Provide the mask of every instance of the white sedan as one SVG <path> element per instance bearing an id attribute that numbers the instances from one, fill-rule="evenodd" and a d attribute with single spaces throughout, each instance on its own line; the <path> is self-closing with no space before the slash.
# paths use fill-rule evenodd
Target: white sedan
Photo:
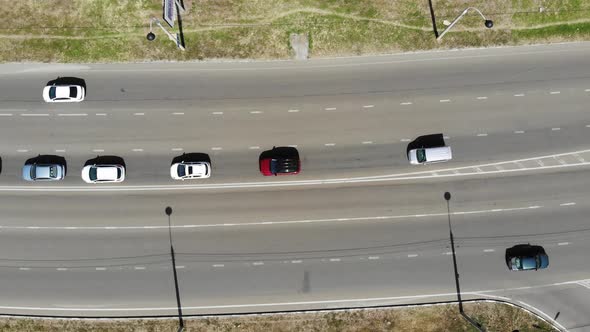
<path id="1" fill-rule="evenodd" d="M 85 91 L 84 87 L 77 85 L 55 85 L 47 85 L 43 90 L 43 98 L 45 102 L 80 102 L 84 100 L 85 95 Z"/>
<path id="2" fill-rule="evenodd" d="M 95 165 L 97 164 L 85 166 L 82 170 L 81 178 L 87 183 L 99 183 L 120 182 L 124 181 L 125 177 L 125 167 L 121 165 Z"/>
<path id="3" fill-rule="evenodd" d="M 211 174 L 211 165 L 207 162 L 184 162 L 172 164 L 170 168 L 170 174 L 173 179 L 177 180 L 181 180 L 199 178 L 209 178 Z"/>

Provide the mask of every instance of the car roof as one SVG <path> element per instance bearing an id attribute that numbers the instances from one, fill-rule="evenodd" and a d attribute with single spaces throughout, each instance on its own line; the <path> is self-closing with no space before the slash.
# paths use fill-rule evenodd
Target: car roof
<path id="1" fill-rule="evenodd" d="M 50 172 L 52 165 L 36 165 L 35 170 L 35 177 L 43 179 L 44 178 L 51 178 L 50 176 Z"/>
<path id="2" fill-rule="evenodd" d="M 112 166 L 96 166 L 97 170 L 97 180 L 115 180 L 118 178 L 117 175 L 117 166 L 110 165 Z"/>
<path id="3" fill-rule="evenodd" d="M 66 85 L 68 86 L 55 86 L 56 90 L 56 98 L 70 98 L 70 85 Z"/>

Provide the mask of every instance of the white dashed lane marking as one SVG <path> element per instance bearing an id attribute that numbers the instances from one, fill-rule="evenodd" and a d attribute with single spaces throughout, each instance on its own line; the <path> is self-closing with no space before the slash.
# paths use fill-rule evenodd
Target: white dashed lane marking
<path id="1" fill-rule="evenodd" d="M 556 127 L 550 129 L 553 131 L 558 131 L 562 128 Z"/>
<path id="2" fill-rule="evenodd" d="M 451 101 L 450 99 L 443 99 L 438 101 L 441 103 L 447 103 Z"/>
<path id="3" fill-rule="evenodd" d="M 144 113 L 134 113 L 135 116 L 143 116 L 146 114 Z"/>
<path id="4" fill-rule="evenodd" d="M 171 114 L 175 115 L 183 115 L 186 113 L 182 112 L 175 112 Z"/>
<path id="5" fill-rule="evenodd" d="M 363 108 L 372 108 L 375 106 L 373 105 L 364 105 Z"/>
<path id="6" fill-rule="evenodd" d="M 412 105 L 412 102 L 403 102 L 401 103 L 399 104 L 401 105 Z"/>
<path id="7" fill-rule="evenodd" d="M 214 264 L 211 266 L 216 267 L 224 267 L 224 264 Z"/>
<path id="8" fill-rule="evenodd" d="M 24 149 L 18 149 L 17 152 L 24 153 L 24 152 L 28 152 L 30 150 Z"/>
<path id="9" fill-rule="evenodd" d="M 371 260 L 377 260 L 381 258 L 378 256 L 369 256 L 368 259 Z"/>
<path id="10" fill-rule="evenodd" d="M 408 254 L 407 257 L 409 258 L 413 258 L 419 256 L 416 254 Z"/>
<path id="11" fill-rule="evenodd" d="M 334 107 L 329 107 L 324 109 L 327 111 L 337 110 L 336 109 L 335 107 Z"/>
<path id="12" fill-rule="evenodd" d="M 222 150 L 222 147 L 212 147 L 211 150 L 217 151 Z"/>
<path id="13" fill-rule="evenodd" d="M 363 141 L 362 144 L 373 144 L 373 141 Z"/>
<path id="14" fill-rule="evenodd" d="M 261 111 L 250 111 L 250 114 L 260 114 L 264 112 Z"/>
<path id="15" fill-rule="evenodd" d="M 175 151 L 183 151 L 183 148 L 173 148 L 170 150 Z"/>
<path id="16" fill-rule="evenodd" d="M 104 113 L 97 113 L 94 115 L 99 116 L 105 116 L 108 114 Z"/>
<path id="17" fill-rule="evenodd" d="M 335 143 L 326 143 L 323 145 L 328 146 L 335 146 Z"/>
<path id="18" fill-rule="evenodd" d="M 103 152 L 106 150 L 102 149 L 94 149 L 91 151 L 96 152 Z"/>
<path id="19" fill-rule="evenodd" d="M 296 148 L 299 146 L 296 144 L 291 144 L 286 146 Z"/>
<path id="20" fill-rule="evenodd" d="M 291 263 L 296 264 L 302 263 L 302 260 L 292 260 Z"/>
<path id="21" fill-rule="evenodd" d="M 562 242 L 558 243 L 558 246 L 564 246 L 569 245 L 569 242 Z"/>
<path id="22" fill-rule="evenodd" d="M 586 92 L 590 92 L 590 89 L 585 89 Z"/>
<path id="23" fill-rule="evenodd" d="M 489 98 L 485 96 L 481 96 L 476 98 L 479 100 L 485 100 Z"/>
<path id="24" fill-rule="evenodd" d="M 253 262 L 252 265 L 255 266 L 260 266 L 264 265 L 264 262 Z"/>
<path id="25" fill-rule="evenodd" d="M 514 131 L 515 134 L 522 134 L 525 132 L 521 130 L 517 130 L 519 131 Z"/>
<path id="26" fill-rule="evenodd" d="M 69 269 L 65 268 L 58 268 L 55 270 L 60 271 L 65 271 Z"/>
<path id="27" fill-rule="evenodd" d="M 552 95 L 559 94 L 560 94 L 560 91 L 553 91 L 549 93 Z"/>
<path id="28" fill-rule="evenodd" d="M 178 265 L 180 266 L 176 266 L 176 269 L 183 269 L 186 267 L 183 265 Z"/>
<path id="29" fill-rule="evenodd" d="M 141 148 L 135 148 L 131 150 L 134 152 L 141 152 L 145 151 Z"/>
<path id="30" fill-rule="evenodd" d="M 296 109 L 291 109 L 287 111 L 290 113 L 296 113 L 301 111 L 297 109 Z"/>
<path id="31" fill-rule="evenodd" d="M 484 249 L 484 252 L 493 252 L 496 250 L 494 249 Z"/>
<path id="32" fill-rule="evenodd" d="M 342 260 L 339 258 L 330 258 L 330 260 L 328 261 L 333 262 L 339 262 Z"/>
<path id="33" fill-rule="evenodd" d="M 140 266 L 136 266 L 135 265 L 134 270 L 145 270 L 145 267 Z"/>
<path id="34" fill-rule="evenodd" d="M 399 140 L 402 142 L 409 142 L 412 140 L 407 138 L 403 138 Z"/>
<path id="35" fill-rule="evenodd" d="M 211 113 L 214 115 L 220 115 L 224 114 L 224 112 L 218 111 L 214 112 Z"/>
<path id="36" fill-rule="evenodd" d="M 251 146 L 248 148 L 252 150 L 259 149 L 261 148 L 258 146 Z"/>
<path id="37" fill-rule="evenodd" d="M 11 113 L 0 113 L 0 116 L 13 116 L 13 114 Z"/>
<path id="38" fill-rule="evenodd" d="M 476 135 L 479 137 L 484 137 L 489 135 L 486 133 L 480 133 Z"/>
<path id="39" fill-rule="evenodd" d="M 25 113 L 21 114 L 21 116 L 26 117 L 45 117 L 50 115 L 46 113 L 41 114 L 39 113 L 34 114 L 32 113 L 31 113 Z"/>
<path id="40" fill-rule="evenodd" d="M 96 267 L 95 270 L 98 271 L 103 271 L 107 269 L 104 267 Z"/>
<path id="41" fill-rule="evenodd" d="M 63 153 L 67 151 L 64 149 L 56 149 L 55 152 L 58 153 Z"/>
<path id="42" fill-rule="evenodd" d="M 559 205 L 561 206 L 572 206 L 576 204 L 575 202 L 567 202 L 569 203 L 563 203 Z"/>
<path id="43" fill-rule="evenodd" d="M 87 113 L 58 113 L 58 116 L 61 117 L 84 117 L 88 115 Z"/>
<path id="44" fill-rule="evenodd" d="M 31 269 L 27 267 L 19 267 L 19 270 L 23 271 L 27 271 Z"/>
<path id="45" fill-rule="evenodd" d="M 514 94 L 515 97 L 520 97 L 524 96 L 524 94 Z"/>

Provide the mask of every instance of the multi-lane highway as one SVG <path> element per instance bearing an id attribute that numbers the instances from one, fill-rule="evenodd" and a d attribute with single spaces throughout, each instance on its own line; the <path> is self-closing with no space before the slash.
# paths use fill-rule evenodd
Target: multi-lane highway
<path id="1" fill-rule="evenodd" d="M 445 191 L 452 192 L 451 209 L 463 297 L 501 297 L 541 313 L 572 332 L 590 329 L 590 221 L 590 110 L 590 43 L 569 44 L 285 62 L 82 65 L 13 64 L 0 65 L 0 204 L 1 294 L 0 312 L 49 315 L 115 316 L 175 314 L 175 306 L 165 206 L 173 207 L 172 220 L 182 304 L 186 313 L 240 312 L 453 300 L 455 288 L 448 236 Z M 411 167 L 405 156 L 407 143 L 418 135 L 443 132 L 454 151 L 450 163 Z M 302 157 L 302 173 L 296 176 L 264 178 L 258 172 L 258 154 L 274 145 L 296 145 Z M 79 178 L 83 162 L 100 154 L 124 157 L 127 168 L 126 181 L 117 185 L 88 185 Z M 69 167 L 65 180 L 55 183 L 27 183 L 20 178 L 23 161 L 42 153 L 65 156 Z M 551 261 L 548 269 L 530 272 L 509 272 L 504 261 L 504 249 L 527 242 L 544 246 Z M 84 102 L 73 104 L 45 104 L 40 96 L 43 85 L 60 75 L 85 78 L 88 93 Z M 211 179 L 177 182 L 169 177 L 171 159 L 185 152 L 209 153 L 213 167 Z"/>

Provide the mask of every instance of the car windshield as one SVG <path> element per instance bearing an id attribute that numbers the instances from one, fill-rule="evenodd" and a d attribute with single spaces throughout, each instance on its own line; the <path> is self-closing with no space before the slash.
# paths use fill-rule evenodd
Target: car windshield
<path id="1" fill-rule="evenodd" d="M 36 166 L 32 166 L 30 169 L 30 177 L 31 179 L 35 179 L 36 177 Z"/>
<path id="2" fill-rule="evenodd" d="M 418 162 L 421 163 L 426 162 L 425 149 L 418 149 L 416 152 Z"/>
<path id="3" fill-rule="evenodd" d="M 69 96 L 73 98 L 77 97 L 77 88 L 75 87 L 71 87 L 69 88 L 70 92 Z"/>
<path id="4" fill-rule="evenodd" d="M 56 87 L 51 87 L 49 90 L 49 98 L 51 99 L 55 99 L 56 97 Z"/>
<path id="5" fill-rule="evenodd" d="M 97 168 L 95 167 L 91 167 L 89 173 L 89 177 L 91 181 L 96 181 L 97 179 Z"/>
<path id="6" fill-rule="evenodd" d="M 117 179 L 120 179 L 122 175 L 122 170 L 119 168 L 117 168 Z"/>
<path id="7" fill-rule="evenodd" d="M 181 177 L 185 176 L 186 175 L 185 170 L 185 166 L 181 164 L 182 165 L 178 165 L 177 170 L 178 176 Z"/>

